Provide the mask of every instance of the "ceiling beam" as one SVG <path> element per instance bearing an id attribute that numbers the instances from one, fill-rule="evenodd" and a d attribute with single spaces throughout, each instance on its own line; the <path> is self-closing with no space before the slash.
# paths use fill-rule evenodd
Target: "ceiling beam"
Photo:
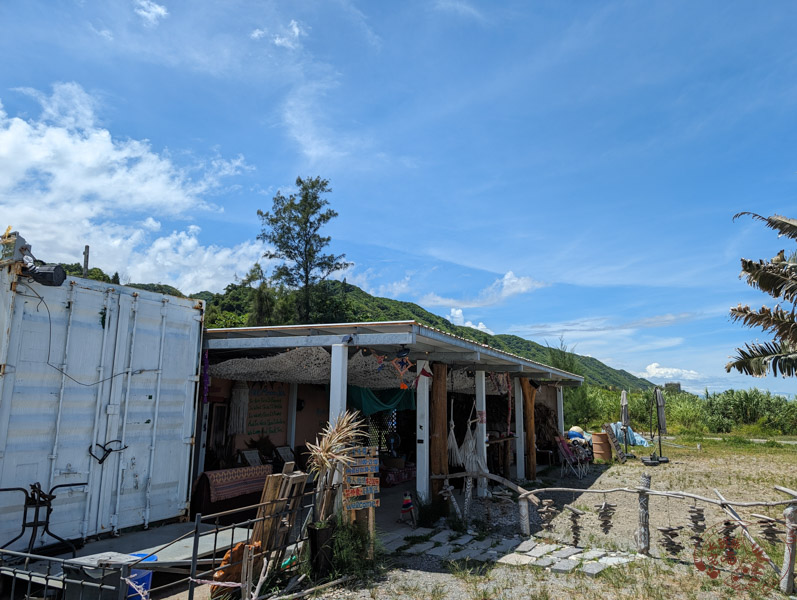
<path id="1" fill-rule="evenodd" d="M 346 344 L 352 346 L 391 346 L 410 345 L 415 342 L 415 333 L 381 333 L 379 334 L 344 334 L 332 335 L 264 337 L 232 338 L 221 339 L 217 338 L 206 338 L 204 342 L 204 349 L 225 350 L 312 347 L 325 347 L 337 344 Z"/>
<path id="2" fill-rule="evenodd" d="M 481 361 L 481 356 L 479 352 L 420 352 L 412 351 L 409 356 L 411 360 L 427 360 L 432 362 L 436 362 L 449 364 L 462 362 L 468 364 Z"/>

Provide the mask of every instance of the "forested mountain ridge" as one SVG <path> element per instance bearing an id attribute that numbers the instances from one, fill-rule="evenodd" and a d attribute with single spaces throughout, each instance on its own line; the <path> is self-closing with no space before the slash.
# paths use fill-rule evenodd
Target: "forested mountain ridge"
<path id="1" fill-rule="evenodd" d="M 414 303 L 371 295 L 356 286 L 343 281 L 329 280 L 315 286 L 314 293 L 318 309 L 313 313 L 312 323 L 402 321 L 409 320 L 545 364 L 551 364 L 551 353 L 548 347 L 515 335 L 505 334 L 494 335 L 469 327 L 456 325 Z M 295 309 L 295 291 L 270 287 L 265 281 L 256 286 L 245 280 L 227 286 L 222 294 L 204 291 L 188 296 L 206 301 L 205 323 L 208 328 L 262 325 L 297 324 Z M 652 383 L 625 371 L 614 369 L 592 357 L 577 355 L 586 383 L 616 389 L 639 390 L 653 387 Z M 179 296 L 185 296 L 178 289 L 162 284 L 145 284 L 127 283 L 132 287 Z M 89 278 L 118 283 L 118 274 L 111 277 L 95 267 L 89 271 Z M 66 265 L 71 275 L 80 275 L 79 265 Z"/>

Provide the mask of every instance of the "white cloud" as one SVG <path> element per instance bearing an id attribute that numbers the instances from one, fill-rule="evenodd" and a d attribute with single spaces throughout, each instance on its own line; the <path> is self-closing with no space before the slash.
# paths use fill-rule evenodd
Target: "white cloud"
<path id="1" fill-rule="evenodd" d="M 300 37 L 303 37 L 307 35 L 305 31 L 296 20 L 291 20 L 288 26 L 282 30 L 281 34 L 275 34 L 272 39 L 273 43 L 277 46 L 293 50 L 301 48 Z"/>
<path id="2" fill-rule="evenodd" d="M 634 374 L 640 377 L 647 378 L 667 379 L 671 380 L 676 379 L 695 380 L 702 377 L 697 371 L 686 369 L 662 367 L 659 363 L 654 362 L 648 365 L 644 372 Z"/>
<path id="3" fill-rule="evenodd" d="M 464 315 L 463 310 L 458 308 L 451 308 L 449 314 L 446 318 L 454 325 L 470 327 L 487 333 L 492 335 L 495 333 L 482 322 L 475 324 L 471 321 L 466 321 Z"/>
<path id="4" fill-rule="evenodd" d="M 157 25 L 161 19 L 166 18 L 169 14 L 165 6 L 158 4 L 152 0 L 134 0 L 134 10 L 142 19 L 147 27 L 153 27 Z"/>
<path id="5" fill-rule="evenodd" d="M 93 33 L 103 38 L 108 41 L 113 41 L 114 39 L 113 33 L 109 29 L 105 28 L 99 29 L 95 28 L 92 24 L 89 24 L 89 27 Z"/>
<path id="6" fill-rule="evenodd" d="M 402 279 L 385 284 L 380 285 L 377 291 L 377 295 L 380 296 L 392 298 L 396 298 L 401 295 L 406 294 L 411 291 L 410 281 L 412 277 L 408 274 Z"/>
<path id="7" fill-rule="evenodd" d="M 255 28 L 250 34 L 250 38 L 256 40 L 263 38 L 267 33 L 267 30 L 259 28 Z"/>
<path id="8" fill-rule="evenodd" d="M 40 101 L 43 110 L 38 118 L 26 120 L 6 115 L 0 104 L 0 211 L 5 219 L 33 245 L 34 254 L 45 261 L 78 262 L 84 244 L 90 244 L 93 264 L 109 272 L 129 273 L 133 280 L 145 279 L 174 285 L 188 293 L 203 289 L 220 290 L 232 280 L 234 272 L 244 273 L 260 256 L 263 247 L 254 241 L 229 248 L 200 245 L 198 228 L 194 226 L 157 238 L 162 223 L 157 218 L 188 221 L 196 211 L 218 211 L 204 197 L 222 187 L 223 180 L 247 168 L 241 156 L 229 161 L 218 157 L 188 169 L 179 167 L 169 157 L 155 152 L 146 140 L 114 139 L 109 130 L 96 126 L 95 101 L 76 83 L 55 84 L 51 95 L 25 90 Z"/>
<path id="9" fill-rule="evenodd" d="M 476 298 L 461 300 L 443 297 L 433 293 L 425 295 L 420 301 L 421 304 L 433 306 L 457 305 L 466 308 L 482 307 L 497 304 L 510 297 L 538 289 L 546 285 L 529 277 L 519 277 L 509 270 L 503 277 L 496 280 L 489 286 L 481 291 Z"/>

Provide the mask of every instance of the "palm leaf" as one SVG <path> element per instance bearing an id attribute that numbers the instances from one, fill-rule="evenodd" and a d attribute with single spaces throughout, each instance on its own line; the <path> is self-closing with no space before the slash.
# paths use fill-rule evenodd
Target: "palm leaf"
<path id="1" fill-rule="evenodd" d="M 769 294 L 776 298 L 781 297 L 785 300 L 791 302 L 797 301 L 797 265 L 790 263 L 785 263 L 774 264 L 762 261 L 754 261 L 746 259 L 741 259 L 742 271 L 740 277 L 745 276 L 748 284 Z"/>
<path id="2" fill-rule="evenodd" d="M 797 347 L 797 323 L 794 312 L 784 310 L 777 305 L 771 309 L 765 306 L 758 310 L 753 310 L 748 306 L 739 305 L 730 311 L 732 320 L 736 322 L 740 321 L 747 327 L 760 327 L 766 332 L 772 333 L 777 339 L 787 341 Z"/>
<path id="3" fill-rule="evenodd" d="M 734 369 L 743 374 L 759 377 L 765 376 L 771 371 L 774 376 L 780 374 L 785 377 L 793 377 L 797 372 L 797 354 L 788 343 L 774 341 L 758 344 L 746 344 L 744 348 L 737 349 L 737 354 L 732 361 L 726 364 L 726 372 L 730 372 Z"/>
<path id="4" fill-rule="evenodd" d="M 739 217 L 749 215 L 754 219 L 759 220 L 765 223 L 767 227 L 779 232 L 779 236 L 785 236 L 793 239 L 797 239 L 797 220 L 788 218 L 780 215 L 775 215 L 767 217 L 751 212 L 740 212 L 733 216 L 734 221 Z"/>

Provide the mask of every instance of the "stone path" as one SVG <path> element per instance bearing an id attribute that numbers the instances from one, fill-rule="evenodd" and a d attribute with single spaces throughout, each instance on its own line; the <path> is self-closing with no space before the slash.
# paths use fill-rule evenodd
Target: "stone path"
<path id="1" fill-rule="evenodd" d="M 599 549 L 588 549 L 558 544 L 550 544 L 534 539 L 523 540 L 518 536 L 511 538 L 488 537 L 477 541 L 472 534 L 459 535 L 449 530 L 419 529 L 406 529 L 381 536 L 383 547 L 389 552 L 401 551 L 411 554 L 427 554 L 451 560 L 471 560 L 519 566 L 529 565 L 549 570 L 554 573 L 569 573 L 578 570 L 593 578 L 607 568 L 620 566 L 648 557 L 627 552 L 615 552 Z"/>

